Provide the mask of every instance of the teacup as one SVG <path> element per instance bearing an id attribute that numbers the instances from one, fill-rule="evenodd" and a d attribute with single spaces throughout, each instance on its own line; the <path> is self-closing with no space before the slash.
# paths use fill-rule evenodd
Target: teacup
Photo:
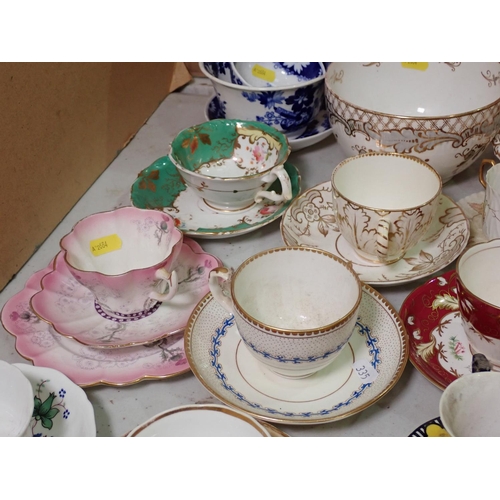
<path id="1" fill-rule="evenodd" d="M 473 245 L 459 258 L 456 265 L 457 277 L 457 294 L 462 321 L 470 346 L 472 353 L 483 353 L 492 364 L 493 370 L 500 371 L 500 239 L 495 239 L 488 242 Z"/>
<path id="2" fill-rule="evenodd" d="M 22 436 L 25 432 L 29 424 L 33 414 L 34 402 L 34 396 L 32 386 L 30 382 L 24 374 L 16 367 L 0 359 L 0 437 L 15 437 Z"/>
<path id="3" fill-rule="evenodd" d="M 306 247 L 278 247 L 258 253 L 245 261 L 234 272 L 222 267 L 212 270 L 209 279 L 210 289 L 214 297 L 229 313 L 234 314 L 236 326 L 244 344 L 255 358 L 276 373 L 289 378 L 302 378 L 313 374 L 331 363 L 340 353 L 351 337 L 356 322 L 362 294 L 360 281 L 348 263 L 325 251 Z"/>
<path id="4" fill-rule="evenodd" d="M 331 177 L 333 201 L 337 224 L 342 235 L 361 257 L 374 262 L 388 264 L 395 262 L 402 258 L 407 251 L 418 243 L 429 227 L 436 212 L 442 187 L 441 178 L 431 166 L 419 159 L 406 155 L 378 153 L 367 153 L 344 160 L 335 167 Z"/>
<path id="5" fill-rule="evenodd" d="M 490 159 L 484 159 L 480 166 L 479 175 L 479 179 L 485 190 L 485 199 L 483 207 L 483 231 L 487 239 L 491 240 L 500 237 L 500 164 Z M 484 176 L 484 168 L 489 165 L 492 167 Z"/>
<path id="6" fill-rule="evenodd" d="M 290 200 L 292 196 L 291 181 L 283 166 L 291 151 L 286 137 L 276 130 L 262 123 L 237 120 L 217 119 L 191 127 L 180 132 L 174 139 L 171 145 L 170 158 L 186 184 L 211 207 L 220 210 L 241 210 L 267 199 L 277 203 Z M 280 179 L 282 192 L 266 191 L 276 179 Z"/>
<path id="7" fill-rule="evenodd" d="M 440 415 L 443 425 L 451 436 L 460 437 L 500 437 L 500 372 L 481 372 L 463 375 L 448 385 L 441 396 L 439 405 Z"/>
<path id="8" fill-rule="evenodd" d="M 65 254 L 65 260 L 73 277 L 93 293 L 97 302 L 104 311 L 116 316 L 140 318 L 152 313 L 157 302 L 168 301 L 174 296 L 177 290 L 177 276 L 174 266 L 182 247 L 183 233 L 176 228 L 173 218 L 167 214 L 158 210 L 141 209 L 133 207 L 123 207 L 112 211 L 94 214 L 79 221 L 73 228 L 71 232 L 62 238 L 60 245 Z"/>

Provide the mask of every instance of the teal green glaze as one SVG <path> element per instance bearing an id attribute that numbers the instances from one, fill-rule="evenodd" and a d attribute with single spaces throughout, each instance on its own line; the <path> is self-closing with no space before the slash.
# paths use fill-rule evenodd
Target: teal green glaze
<path id="1" fill-rule="evenodd" d="M 131 189 L 131 196 L 132 204 L 138 208 L 153 209 L 172 206 L 177 196 L 187 188 L 173 163 L 169 157 L 161 157 L 139 174 Z"/>
<path id="2" fill-rule="evenodd" d="M 284 134 L 263 123 L 250 121 L 223 119 L 215 119 L 183 130 L 176 136 L 171 145 L 171 155 L 175 162 L 190 171 L 195 171 L 202 165 L 215 160 L 232 158 L 235 144 L 242 131 L 249 132 L 255 132 L 256 137 L 270 135 L 278 144 L 279 153 L 276 165 L 282 164 L 287 158 L 290 152 L 289 144 Z"/>
<path id="3" fill-rule="evenodd" d="M 133 205 L 139 208 L 160 209 L 172 207 L 177 197 L 186 187 L 175 166 L 168 157 L 161 157 L 139 174 L 131 189 L 131 200 Z M 300 193 L 301 183 L 300 175 L 295 167 L 289 163 L 285 163 L 285 169 L 289 175 L 292 187 L 292 200 L 285 203 L 272 215 L 273 220 L 279 217 Z M 250 228 L 261 223 L 250 224 L 243 222 L 236 225 L 224 228 L 198 228 L 199 233 L 222 233 Z M 275 190 L 277 194 L 281 192 L 281 184 L 277 179 L 268 190 Z"/>

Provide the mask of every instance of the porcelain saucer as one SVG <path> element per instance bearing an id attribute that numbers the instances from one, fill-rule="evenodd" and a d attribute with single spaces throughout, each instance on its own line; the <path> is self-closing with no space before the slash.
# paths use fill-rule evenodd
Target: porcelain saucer
<path id="1" fill-rule="evenodd" d="M 390 265 L 382 265 L 370 262 L 361 258 L 342 236 L 335 221 L 332 198 L 332 188 L 329 180 L 306 191 L 292 203 L 283 216 L 281 223 L 281 233 L 284 243 L 288 246 L 308 246 L 326 250 L 343 259 L 353 263 L 353 267 L 363 282 L 378 286 L 402 284 L 423 278 L 440 270 L 455 260 L 466 246 L 470 233 L 468 220 L 458 205 L 446 195 L 440 196 L 437 212 L 429 229 L 420 242 L 406 253 L 402 259 Z"/>
<path id="2" fill-rule="evenodd" d="M 485 198 L 485 190 L 481 191 L 470 195 L 458 201 L 457 203 L 462 209 L 469 222 L 470 228 L 470 237 L 467 247 L 471 246 L 475 244 L 488 241 L 483 230 L 483 210 Z"/>
<path id="3" fill-rule="evenodd" d="M 439 417 L 437 417 L 426 422 L 413 431 L 408 437 L 450 437 L 449 433 L 445 429 Z"/>
<path id="4" fill-rule="evenodd" d="M 276 423 L 304 425 L 326 423 L 342 419 L 360 412 L 387 394 L 400 378 L 408 359 L 407 336 L 405 329 L 396 311 L 380 294 L 367 285 L 363 285 L 363 296 L 358 320 L 351 340 L 332 363 L 312 376 L 296 380 L 281 377 L 256 360 L 244 345 L 235 325 L 233 316 L 228 314 L 209 292 L 193 312 L 185 331 L 185 341 L 186 353 L 193 373 L 212 395 L 228 405 L 247 412 L 258 419 Z"/>
<path id="5" fill-rule="evenodd" d="M 332 135 L 331 127 L 326 109 L 321 109 L 316 117 L 300 135 L 286 135 L 292 151 L 295 152 L 318 143 Z M 205 108 L 205 119 L 210 120 L 221 118 L 225 118 L 220 112 L 220 106 L 218 106 L 218 96 L 213 96 L 208 102 Z"/>
<path id="6" fill-rule="evenodd" d="M 400 310 L 401 318 L 405 325 L 409 336 L 409 351 L 410 361 L 420 373 L 440 389 L 444 389 L 448 385 L 462 375 L 471 373 L 472 355 L 466 334 L 462 326 L 458 303 L 456 288 L 456 272 L 452 270 L 427 282 L 410 293 L 403 303 Z"/>
<path id="7" fill-rule="evenodd" d="M 152 344 L 120 349 L 108 349 L 92 348 L 57 333 L 50 325 L 39 318 L 30 307 L 30 300 L 41 288 L 40 282 L 44 275 L 53 270 L 52 264 L 44 269 L 33 274 L 28 280 L 23 290 L 9 299 L 4 306 L 1 313 L 1 321 L 5 329 L 16 338 L 15 346 L 18 353 L 27 360 L 32 361 L 34 365 L 53 368 L 63 373 L 77 385 L 84 387 L 102 384 L 114 386 L 130 385 L 148 379 L 165 379 L 185 373 L 190 370 L 184 350 L 184 336 L 183 332 L 165 338 Z"/>
<path id="8" fill-rule="evenodd" d="M 99 348 L 121 348 L 152 343 L 164 337 L 183 331 L 192 311 L 201 298 L 209 291 L 208 282 L 208 275 L 211 270 L 222 264 L 217 258 L 204 252 L 199 244 L 185 237 L 176 265 L 179 284 L 179 290 L 172 300 L 154 305 L 150 310 L 139 316 L 121 317 L 105 312 L 94 299 L 94 294 L 73 277 L 61 251 L 55 258 L 54 270 L 43 277 L 41 282 L 42 290 L 34 295 L 31 300 L 31 309 L 43 320 L 51 324 L 55 331 L 62 335 L 73 339 L 87 346 Z"/>
<path id="9" fill-rule="evenodd" d="M 226 238 L 248 233 L 258 229 L 272 222 L 281 216 L 286 209 L 300 193 L 301 177 L 296 167 L 289 163 L 285 163 L 285 168 L 290 178 L 292 186 L 292 199 L 284 203 L 274 204 L 267 199 L 246 209 L 231 211 L 222 211 L 211 208 L 206 203 L 184 184 L 177 170 L 168 157 L 162 157 L 140 173 L 131 188 L 131 200 L 133 205 L 139 208 L 145 208 L 162 209 L 176 220 L 177 227 L 186 235 L 194 236 L 198 238 Z M 281 186 L 278 180 L 268 189 L 280 192 Z"/>
<path id="10" fill-rule="evenodd" d="M 84 391 L 59 371 L 51 368 L 33 366 L 20 363 L 13 365 L 19 368 L 28 379 L 32 385 L 34 397 L 34 413 L 25 435 L 36 437 L 96 437 L 96 425 L 93 407 Z"/>

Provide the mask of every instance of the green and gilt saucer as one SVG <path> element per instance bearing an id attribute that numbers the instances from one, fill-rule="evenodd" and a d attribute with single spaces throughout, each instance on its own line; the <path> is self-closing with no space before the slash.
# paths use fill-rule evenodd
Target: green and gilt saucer
<path id="1" fill-rule="evenodd" d="M 241 235 L 258 229 L 281 217 L 285 211 L 300 194 L 301 180 L 299 172 L 295 166 L 290 163 L 285 163 L 285 168 L 290 178 L 292 186 L 292 199 L 284 203 L 274 204 L 268 200 L 264 200 L 245 209 L 234 211 L 224 211 L 215 209 L 209 206 L 194 192 L 186 186 L 176 168 L 168 157 L 161 157 L 151 165 L 139 173 L 131 189 L 131 200 L 133 205 L 139 208 L 160 209 L 172 216 L 175 220 L 178 227 L 184 234 L 199 238 L 226 238 Z M 269 190 L 281 191 L 281 186 L 278 180 L 269 187 Z"/>

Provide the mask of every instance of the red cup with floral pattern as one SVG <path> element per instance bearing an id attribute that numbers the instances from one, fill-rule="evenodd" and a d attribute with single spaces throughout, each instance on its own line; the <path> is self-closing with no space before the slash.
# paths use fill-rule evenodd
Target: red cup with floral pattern
<path id="1" fill-rule="evenodd" d="M 494 370 L 500 371 L 500 239 L 495 239 L 488 242 L 475 245 L 469 248 L 460 258 L 457 263 L 457 292 L 462 321 L 473 354 L 478 353 L 484 354 L 492 364 Z"/>

